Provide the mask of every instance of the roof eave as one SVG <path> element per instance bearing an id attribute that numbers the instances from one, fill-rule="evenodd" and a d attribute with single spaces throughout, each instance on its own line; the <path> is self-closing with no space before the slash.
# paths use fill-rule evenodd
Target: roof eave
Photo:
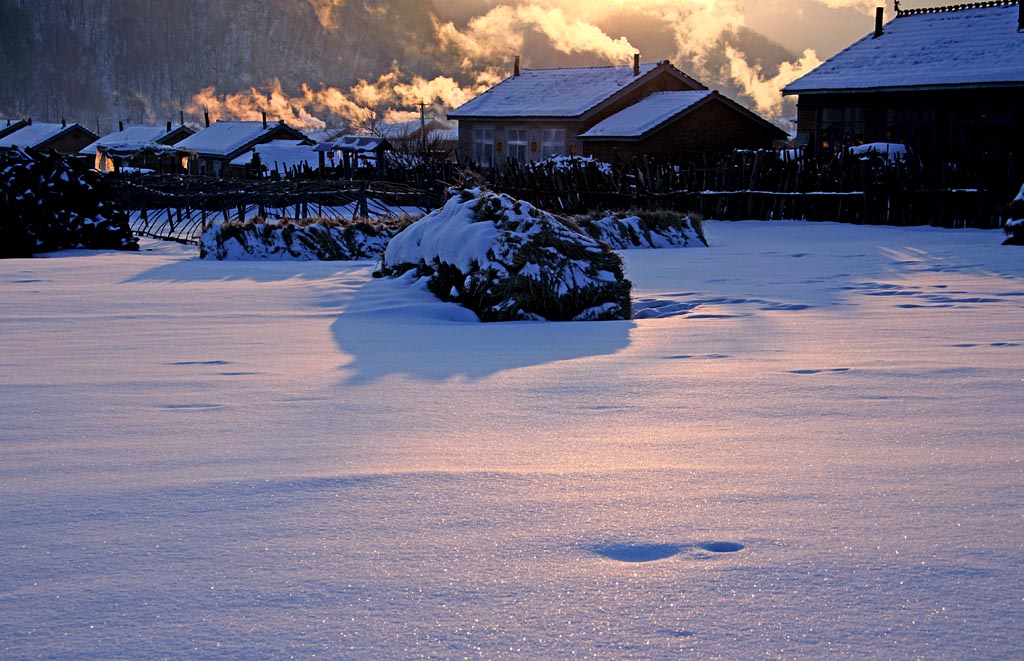
<path id="1" fill-rule="evenodd" d="M 971 83 L 912 85 L 863 87 L 853 88 L 848 87 L 840 88 L 817 88 L 792 90 L 786 87 L 782 91 L 783 96 L 804 95 L 843 94 L 918 91 L 935 91 L 958 90 L 989 89 L 1020 88 L 1024 89 L 1024 81 L 1007 81 L 1005 82 Z"/>

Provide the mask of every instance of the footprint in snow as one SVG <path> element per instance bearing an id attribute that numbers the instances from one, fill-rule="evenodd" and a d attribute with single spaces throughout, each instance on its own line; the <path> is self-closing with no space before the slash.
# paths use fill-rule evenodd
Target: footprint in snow
<path id="1" fill-rule="evenodd" d="M 679 553 L 681 549 L 679 545 L 665 544 L 637 544 L 613 543 L 591 546 L 590 550 L 597 555 L 622 562 L 640 563 L 666 559 Z"/>
<path id="2" fill-rule="evenodd" d="M 850 371 L 850 368 L 832 368 L 828 369 L 806 369 L 788 370 L 787 373 L 803 375 L 810 375 L 824 373 L 834 373 Z"/>
<path id="3" fill-rule="evenodd" d="M 621 562 L 642 563 L 657 561 L 672 557 L 689 548 L 698 551 L 693 557 L 700 558 L 712 557 L 706 554 L 734 553 L 742 550 L 746 547 L 738 542 L 722 541 L 712 541 L 686 545 L 664 544 L 622 543 L 597 544 L 587 547 L 593 554 L 609 559 Z"/>

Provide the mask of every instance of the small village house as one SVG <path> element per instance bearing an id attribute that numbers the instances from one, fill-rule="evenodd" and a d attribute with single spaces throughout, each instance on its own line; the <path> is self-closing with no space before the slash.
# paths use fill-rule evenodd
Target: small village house
<path id="1" fill-rule="evenodd" d="M 191 152 L 195 155 L 190 160 L 189 173 L 213 176 L 230 176 L 230 162 L 252 150 L 256 145 L 278 140 L 288 140 L 299 141 L 309 145 L 313 143 L 304 134 L 281 121 L 268 123 L 265 118 L 261 121 L 216 121 L 176 144 L 176 148 Z"/>
<path id="2" fill-rule="evenodd" d="M 950 161 L 987 165 L 994 172 L 1016 172 L 1019 181 L 1024 155 L 1024 15 L 1018 0 L 1001 0 L 944 7 L 904 10 L 898 7 L 895 18 L 884 24 L 882 9 L 878 9 L 874 31 L 782 90 L 784 95 L 798 95 L 798 143 L 811 151 L 833 151 L 853 145 L 878 142 L 906 144 L 923 162 L 940 163 Z"/>
<path id="3" fill-rule="evenodd" d="M 385 154 L 393 150 L 393 146 L 388 139 L 380 136 L 356 134 L 343 134 L 330 141 L 318 144 L 315 149 L 319 156 L 320 168 L 332 168 L 341 178 L 350 179 L 371 176 L 379 179 L 383 177 L 386 163 Z"/>
<path id="4" fill-rule="evenodd" d="M 29 148 L 41 151 L 52 151 L 65 155 L 77 155 L 81 149 L 96 141 L 100 137 L 77 123 L 68 124 L 67 122 L 55 123 L 34 122 L 30 119 L 24 122 L 19 128 L 0 136 L 0 150 L 6 150 L 16 147 Z"/>
<path id="5" fill-rule="evenodd" d="M 707 150 L 771 146 L 772 140 L 785 138 L 785 134 L 747 110 L 717 94 L 711 94 L 704 85 L 667 62 L 641 64 L 637 54 L 632 67 L 596 67 L 532 70 L 520 68 L 517 56 L 512 76 L 447 115 L 459 121 L 459 156 L 484 167 L 500 166 L 509 159 L 524 162 L 566 155 L 594 155 L 628 158 L 636 155 L 673 156 L 682 151 Z M 618 119 L 642 116 L 648 130 L 640 134 L 622 130 L 625 121 L 598 126 L 622 112 L 628 113 Z M 709 131 L 719 131 L 718 138 L 677 136 L 678 131 Z M 687 93 L 691 96 L 661 97 L 658 102 L 641 103 L 653 95 L 670 92 Z M 724 133 L 715 122 L 716 118 L 731 125 Z M 658 113 L 658 122 L 647 115 L 648 111 Z M 750 125 L 734 131 L 732 124 Z"/>
<path id="6" fill-rule="evenodd" d="M 183 124 L 175 127 L 169 122 L 164 125 L 126 125 L 119 122 L 118 131 L 106 135 L 81 150 L 79 155 L 94 162 L 94 168 L 102 172 L 122 171 L 126 169 L 149 170 L 159 172 L 180 172 L 186 168 L 189 152 L 174 148 L 177 143 L 196 132 Z"/>
<path id="7" fill-rule="evenodd" d="M 307 175 L 320 167 L 320 156 L 315 147 L 309 140 L 274 140 L 269 142 L 255 145 L 250 151 L 243 153 L 230 162 L 230 175 L 250 178 L 298 176 Z"/>
<path id="8" fill-rule="evenodd" d="M 645 156 L 676 157 L 702 153 L 716 153 L 737 149 L 769 149 L 788 135 L 778 127 L 715 91 L 702 91 L 655 92 L 605 119 L 580 135 L 584 154 L 606 162 L 623 161 Z"/>

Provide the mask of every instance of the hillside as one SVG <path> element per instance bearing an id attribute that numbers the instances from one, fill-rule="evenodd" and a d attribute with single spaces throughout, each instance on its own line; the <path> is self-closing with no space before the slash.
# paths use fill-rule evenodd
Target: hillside
<path id="1" fill-rule="evenodd" d="M 431 17 L 434 11 L 430 0 L 375 0 L 365 3 L 332 5 L 318 13 L 312 3 L 280 0 L 165 0 L 158 3 L 141 0 L 0 0 L 0 67 L 7 79 L 0 89 L 0 116 L 26 116 L 54 120 L 65 117 L 108 130 L 119 119 L 161 121 L 178 118 L 178 110 L 187 107 L 197 92 L 211 86 L 226 94 L 264 85 L 276 78 L 288 93 L 297 93 L 302 83 L 346 88 L 363 78 L 376 79 L 398 61 L 426 75 L 434 74 L 436 56 Z"/>

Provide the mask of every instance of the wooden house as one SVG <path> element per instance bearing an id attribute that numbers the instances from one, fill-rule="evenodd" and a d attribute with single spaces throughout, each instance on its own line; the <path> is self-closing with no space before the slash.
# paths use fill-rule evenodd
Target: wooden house
<path id="1" fill-rule="evenodd" d="M 93 162 L 95 169 L 103 172 L 122 171 L 128 168 L 161 172 L 180 172 L 187 167 L 188 151 L 172 148 L 179 142 L 196 132 L 192 129 L 183 125 L 173 127 L 170 121 L 163 126 L 157 125 L 125 125 L 119 122 L 118 131 L 105 135 L 79 152 L 80 156 Z"/>
<path id="2" fill-rule="evenodd" d="M 636 55 L 633 67 L 597 67 L 529 70 L 520 68 L 517 56 L 512 76 L 449 113 L 447 118 L 458 120 L 459 157 L 483 167 L 501 165 L 508 159 L 524 162 L 556 156 L 583 153 L 584 142 L 580 136 L 600 122 L 656 92 L 707 90 L 705 86 L 665 61 L 641 65 Z"/>
<path id="3" fill-rule="evenodd" d="M 69 124 L 65 122 L 57 123 L 49 123 L 33 122 L 30 118 L 21 127 L 6 133 L 0 137 L 0 150 L 10 149 L 14 147 L 32 148 L 41 151 L 51 151 L 66 155 L 77 155 L 80 150 L 98 139 L 98 135 L 76 123 Z"/>
<path id="4" fill-rule="evenodd" d="M 230 175 L 248 178 L 278 178 L 307 175 L 320 168 L 320 156 L 316 149 L 308 140 L 275 140 L 269 142 L 255 145 L 251 150 L 233 159 L 230 164 Z"/>
<path id="5" fill-rule="evenodd" d="M 879 7 L 874 31 L 784 88 L 783 95 L 798 95 L 798 144 L 812 150 L 835 151 L 856 144 L 877 142 L 906 144 L 923 162 L 988 163 L 994 172 L 1024 172 L 1024 20 L 1021 5 L 1015 0 L 1003 0 L 936 8 L 900 10 L 885 24 Z"/>
<path id="6" fill-rule="evenodd" d="M 715 91 L 702 90 L 698 91 L 656 92 L 617 112 L 579 135 L 584 154 L 609 163 L 644 156 L 671 158 L 700 153 L 717 153 L 738 149 L 768 149 L 787 138 L 787 134 L 778 127 Z"/>
<path id="7" fill-rule="evenodd" d="M 268 121 L 218 121 L 177 143 L 175 147 L 192 153 L 189 164 L 189 173 L 213 176 L 230 176 L 230 165 L 231 161 L 252 150 L 256 145 L 278 140 L 287 140 L 300 141 L 306 144 L 313 144 L 304 134 L 281 121 L 268 123 Z"/>
<path id="8" fill-rule="evenodd" d="M 315 149 L 319 156 L 320 169 L 332 169 L 339 176 L 346 179 L 367 178 L 382 178 L 386 169 L 386 153 L 393 151 L 394 147 L 387 138 L 373 135 L 351 134 L 342 134 L 331 141 L 318 144 Z"/>

